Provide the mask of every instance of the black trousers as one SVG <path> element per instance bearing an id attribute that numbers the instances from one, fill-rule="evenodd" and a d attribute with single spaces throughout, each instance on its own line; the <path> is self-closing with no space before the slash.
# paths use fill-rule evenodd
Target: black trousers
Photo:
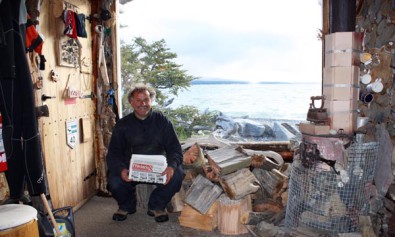
<path id="1" fill-rule="evenodd" d="M 136 210 L 137 199 L 136 198 L 136 185 L 141 184 L 138 182 L 126 182 L 121 179 L 120 174 L 114 174 L 109 171 L 108 182 L 109 190 L 116 201 L 117 201 L 119 208 L 125 211 L 132 212 Z M 173 177 L 167 185 L 159 184 L 151 184 L 157 186 L 152 192 L 148 201 L 148 208 L 151 210 L 164 210 L 175 194 L 180 190 L 185 174 L 183 169 L 181 165 L 175 170 Z"/>
<path id="2" fill-rule="evenodd" d="M 35 102 L 33 85 L 27 61 L 23 39 L 23 35 L 20 31 L 19 24 L 19 0 L 2 0 L 0 7 L 0 105 L 0 110 L 3 121 L 3 141 L 7 159 L 8 169 L 5 173 L 10 191 L 10 198 L 19 199 L 23 193 L 26 182 L 30 195 L 38 195 L 41 193 L 45 193 L 46 189 L 43 170 L 43 160 L 40 136 L 38 130 L 34 100 Z"/>

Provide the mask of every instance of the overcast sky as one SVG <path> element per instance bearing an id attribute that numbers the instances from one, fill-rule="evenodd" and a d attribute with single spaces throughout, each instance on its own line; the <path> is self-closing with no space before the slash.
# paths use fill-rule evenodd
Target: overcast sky
<path id="1" fill-rule="evenodd" d="M 164 39 L 170 51 L 178 55 L 176 61 L 190 75 L 203 78 L 216 78 L 254 82 L 261 81 L 320 82 L 321 82 L 321 42 L 317 37 L 322 24 L 321 13 L 321 6 L 318 0 L 246 0 L 242 1 L 230 0 L 134 0 L 124 5 L 120 5 L 121 13 L 119 17 L 120 24 L 128 26 L 120 29 L 120 39 L 129 42 L 135 37 L 143 37 L 150 43 Z"/>

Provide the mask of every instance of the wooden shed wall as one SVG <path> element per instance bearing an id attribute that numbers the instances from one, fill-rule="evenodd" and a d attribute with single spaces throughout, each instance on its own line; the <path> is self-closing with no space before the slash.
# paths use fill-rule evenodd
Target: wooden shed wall
<path id="1" fill-rule="evenodd" d="M 95 161 L 94 138 L 95 101 L 89 98 L 69 100 L 65 97 L 65 91 L 67 87 L 73 88 L 87 95 L 94 91 L 94 79 L 92 73 L 92 41 L 91 26 L 89 20 L 85 21 L 88 38 L 77 37 L 81 44 L 81 59 L 85 58 L 87 68 L 59 66 L 59 41 L 68 37 L 63 35 L 64 24 L 60 16 L 65 6 L 63 1 L 51 1 L 43 1 L 41 7 L 39 31 L 45 36 L 43 51 L 47 61 L 45 69 L 42 73 L 43 79 L 43 88 L 35 90 L 38 105 L 46 104 L 49 109 L 49 117 L 40 117 L 39 121 L 47 178 L 51 199 L 55 208 L 65 206 L 76 206 L 83 202 L 95 193 L 96 188 L 94 172 L 96 168 Z M 74 149 L 66 144 L 66 123 L 70 121 L 75 121 L 78 125 L 77 141 Z M 91 9 L 91 0 L 69 0 L 70 7 L 79 12 L 89 16 Z M 85 132 L 92 135 L 88 141 L 82 142 L 81 138 L 82 134 L 81 119 L 86 119 L 88 127 L 84 128 Z M 52 69 L 58 74 L 57 83 L 50 78 Z M 43 94 L 57 97 L 44 101 L 40 100 Z"/>

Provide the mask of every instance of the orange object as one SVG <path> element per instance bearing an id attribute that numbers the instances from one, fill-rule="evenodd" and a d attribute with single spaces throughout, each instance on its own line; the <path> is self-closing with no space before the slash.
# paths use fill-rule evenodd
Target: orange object
<path id="1" fill-rule="evenodd" d="M 42 53 L 43 40 L 42 38 L 37 31 L 34 24 L 33 23 L 30 19 L 31 19 L 29 15 L 27 17 L 28 21 L 26 29 L 26 45 L 27 51 L 32 52 L 33 50 L 37 52 L 40 56 Z"/>

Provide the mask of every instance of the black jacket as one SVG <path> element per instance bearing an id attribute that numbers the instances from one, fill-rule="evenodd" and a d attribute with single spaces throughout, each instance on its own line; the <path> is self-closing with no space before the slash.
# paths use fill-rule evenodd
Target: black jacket
<path id="1" fill-rule="evenodd" d="M 172 167 L 175 169 L 182 164 L 183 155 L 181 146 L 173 127 L 172 123 L 160 112 L 151 110 L 149 116 L 144 120 L 139 119 L 132 113 L 119 120 L 113 129 L 107 156 L 107 163 L 109 171 L 116 175 L 120 175 L 122 169 L 129 169 L 130 160 L 132 154 L 159 155 L 164 155 L 167 159 L 168 166 Z"/>

